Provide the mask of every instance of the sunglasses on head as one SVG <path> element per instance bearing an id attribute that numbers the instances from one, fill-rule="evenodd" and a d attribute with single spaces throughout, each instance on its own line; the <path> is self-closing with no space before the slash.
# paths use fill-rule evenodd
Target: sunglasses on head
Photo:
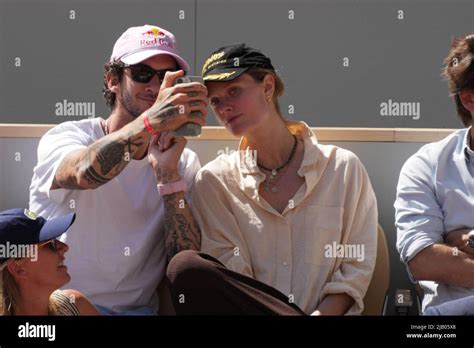
<path id="1" fill-rule="evenodd" d="M 177 69 L 168 69 L 156 70 L 147 65 L 139 63 L 134 65 L 124 65 L 124 68 L 129 68 L 131 72 L 131 76 L 133 81 L 140 83 L 149 83 L 155 75 L 157 75 L 160 83 L 164 83 L 163 82 L 166 72 L 171 71 L 169 72 L 177 71 Z"/>
<path id="2" fill-rule="evenodd" d="M 38 248 L 42 247 L 47 245 L 50 250 L 53 251 L 57 251 L 58 247 L 58 243 L 56 239 L 52 239 L 38 245 Z"/>

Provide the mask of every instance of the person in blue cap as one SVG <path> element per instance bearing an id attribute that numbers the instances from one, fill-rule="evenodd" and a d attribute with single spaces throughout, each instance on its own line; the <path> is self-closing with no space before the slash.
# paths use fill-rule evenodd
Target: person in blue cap
<path id="1" fill-rule="evenodd" d="M 11 209 L 0 212 L 0 315 L 99 315 L 98 311 L 82 293 L 74 290 L 57 290 L 70 281 L 71 277 L 68 273 L 64 255 L 68 250 L 68 245 L 55 239 L 66 232 L 75 220 L 75 214 L 71 213 L 51 220 L 47 220 L 26 209 Z"/>

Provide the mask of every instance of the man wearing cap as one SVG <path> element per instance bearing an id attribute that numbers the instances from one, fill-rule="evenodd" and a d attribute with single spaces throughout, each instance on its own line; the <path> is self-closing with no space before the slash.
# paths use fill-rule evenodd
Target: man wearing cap
<path id="1" fill-rule="evenodd" d="M 158 307 L 156 288 L 163 276 L 167 260 L 182 249 L 200 249 L 200 232 L 192 217 L 184 193 L 189 191 L 200 165 L 195 153 L 185 148 L 186 140 L 182 137 L 175 137 L 172 131 L 189 122 L 204 125 L 207 112 L 206 87 L 198 83 L 189 83 L 173 86 L 174 80 L 189 70 L 189 65 L 177 54 L 175 38 L 171 32 L 155 26 L 146 25 L 127 29 L 116 42 L 109 63 L 105 66 L 104 83 L 104 96 L 112 111 L 107 120 L 99 118 L 62 123 L 47 132 L 40 141 L 38 149 L 38 162 L 35 168 L 30 189 L 30 209 L 45 217 L 52 218 L 74 210 L 77 214 L 76 223 L 62 239 L 70 244 L 69 267 L 73 280 L 71 285 L 88 295 L 103 313 L 136 314 L 156 314 Z"/>

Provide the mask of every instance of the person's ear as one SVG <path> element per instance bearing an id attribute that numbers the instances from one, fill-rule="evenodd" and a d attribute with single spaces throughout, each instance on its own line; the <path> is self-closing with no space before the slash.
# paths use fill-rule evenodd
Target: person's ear
<path id="1" fill-rule="evenodd" d="M 264 91 L 265 94 L 267 99 L 268 100 L 273 98 L 275 87 L 275 78 L 270 74 L 266 74 L 262 82 L 263 83 Z"/>
<path id="2" fill-rule="evenodd" d="M 116 94 L 119 92 L 120 84 L 120 80 L 118 76 L 109 71 L 108 73 L 107 71 L 106 77 L 107 85 L 110 91 Z"/>
<path id="3" fill-rule="evenodd" d="M 7 269 L 10 274 L 16 279 L 20 278 L 24 278 L 27 276 L 28 272 L 27 273 L 27 268 L 25 267 L 26 263 L 24 259 L 19 259 L 21 260 L 14 260 L 10 262 L 7 266 Z"/>
<path id="4" fill-rule="evenodd" d="M 474 91 L 470 90 L 464 90 L 460 92 L 459 96 L 462 103 L 465 108 L 471 112 L 471 115 L 474 115 Z"/>

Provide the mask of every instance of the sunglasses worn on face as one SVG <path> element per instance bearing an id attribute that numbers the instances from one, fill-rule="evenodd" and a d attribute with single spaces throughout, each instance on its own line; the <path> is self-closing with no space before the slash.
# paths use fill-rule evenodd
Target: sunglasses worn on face
<path id="1" fill-rule="evenodd" d="M 156 70 L 147 65 L 143 64 L 137 64 L 133 65 L 124 65 L 124 68 L 129 68 L 131 72 L 131 76 L 133 81 L 140 83 L 149 83 L 155 75 L 157 75 L 160 83 L 162 83 L 165 76 L 166 72 L 171 71 L 171 72 L 178 70 L 174 69 L 168 69 Z"/>
<path id="2" fill-rule="evenodd" d="M 52 239 L 38 245 L 38 248 L 42 247 L 47 245 L 50 250 L 53 251 L 57 251 L 58 247 L 58 244 L 56 239 Z"/>

